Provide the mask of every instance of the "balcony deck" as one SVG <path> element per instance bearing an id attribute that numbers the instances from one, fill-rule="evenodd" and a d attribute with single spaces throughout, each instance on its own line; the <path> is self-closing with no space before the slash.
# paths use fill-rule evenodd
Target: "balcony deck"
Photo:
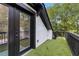
<path id="1" fill-rule="evenodd" d="M 49 40 L 47 41 L 43 44 L 37 48 L 33 50 L 27 54 L 24 55 L 33 56 L 72 56 L 72 54 L 66 40 L 64 37 L 58 37 L 54 40 Z"/>

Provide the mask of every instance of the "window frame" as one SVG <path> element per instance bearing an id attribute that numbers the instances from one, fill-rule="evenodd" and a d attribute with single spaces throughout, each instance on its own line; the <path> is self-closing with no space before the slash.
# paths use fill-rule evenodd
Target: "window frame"
<path id="1" fill-rule="evenodd" d="M 8 29 L 8 55 L 10 56 L 14 56 L 21 55 L 27 51 L 32 48 L 35 48 L 35 32 L 36 24 L 35 15 L 37 14 L 30 9 L 26 7 L 28 6 L 23 5 L 25 4 L 19 3 L 20 4 L 16 3 L 6 3 L 5 6 L 7 6 L 9 10 L 9 12 L 8 16 L 9 14 L 8 19 L 8 24 L 9 22 Z M 26 50 L 24 50 L 20 52 L 19 53 L 20 46 L 19 48 L 20 41 L 19 43 L 20 39 L 19 41 L 20 37 L 20 33 L 19 35 L 20 30 L 19 26 L 20 28 L 20 12 L 17 10 L 19 10 L 25 13 L 30 15 L 31 16 L 30 21 L 30 47 L 25 49 Z"/>
<path id="2" fill-rule="evenodd" d="M 24 12 L 23 12 L 19 10 L 20 13 L 20 16 L 21 16 L 21 13 L 22 13 L 29 16 L 29 19 L 28 20 L 29 20 L 29 22 L 31 24 L 31 20 L 30 19 L 31 19 L 31 15 Z M 27 47 L 21 50 L 20 50 L 20 45 L 19 45 L 19 52 L 22 52 L 23 50 L 30 48 L 30 47 Z M 21 19 L 19 20 L 19 36 L 20 36 L 20 21 Z M 30 30 L 30 27 L 29 27 L 29 35 L 31 30 Z M 20 42 L 20 38 L 19 38 L 19 42 Z M 32 42 L 30 41 L 30 43 Z M 29 38 L 31 40 L 31 39 Z M 21 17 L 20 17 L 21 18 Z M 30 26 L 30 25 L 29 25 Z M 31 37 L 31 36 L 30 36 Z M 20 43 L 19 44 L 20 44 Z"/>

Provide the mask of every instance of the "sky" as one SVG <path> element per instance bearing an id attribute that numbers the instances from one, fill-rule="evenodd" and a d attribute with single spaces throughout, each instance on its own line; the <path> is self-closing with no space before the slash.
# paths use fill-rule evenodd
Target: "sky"
<path id="1" fill-rule="evenodd" d="M 54 5 L 53 3 L 44 3 L 46 8 L 48 8 Z"/>

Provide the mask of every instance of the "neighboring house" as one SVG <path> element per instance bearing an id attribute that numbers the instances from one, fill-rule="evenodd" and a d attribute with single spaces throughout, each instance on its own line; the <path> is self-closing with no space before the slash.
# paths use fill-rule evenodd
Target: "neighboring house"
<path id="1" fill-rule="evenodd" d="M 8 33 L 7 37 L 8 35 L 7 42 L 8 40 L 7 44 L 4 45 L 4 47 L 5 49 L 0 50 L 0 52 L 1 50 L 0 55 L 7 55 L 12 56 L 13 54 L 13 56 L 17 55 L 21 55 L 27 51 L 33 48 L 34 49 L 41 45 L 41 44 L 45 42 L 45 41 L 50 39 L 50 40 L 54 37 L 51 23 L 50 22 L 46 9 L 43 3 L 29 3 L 25 4 L 21 3 L 17 4 L 19 3 L 9 3 L 11 4 L 5 3 L 7 4 L 0 4 L 1 7 L 0 8 L 3 9 L 4 9 L 4 13 L 6 18 L 5 18 L 4 22 L 6 20 L 8 20 L 7 25 L 8 23 L 8 28 L 7 26 L 8 32 L 6 33 Z M 1 45 L 0 45 L 1 48 L 3 46 Z M 1 12 L 0 14 L 1 16 Z M 6 13 L 7 12 L 9 13 Z M 4 15 L 3 16 L 4 18 Z"/>

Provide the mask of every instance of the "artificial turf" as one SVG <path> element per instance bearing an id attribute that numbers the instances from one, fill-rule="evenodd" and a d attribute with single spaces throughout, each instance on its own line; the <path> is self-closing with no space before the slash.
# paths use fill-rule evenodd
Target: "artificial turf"
<path id="1" fill-rule="evenodd" d="M 37 48 L 32 50 L 32 51 L 27 54 L 24 55 L 27 56 L 71 56 L 72 55 L 69 47 L 65 38 L 63 37 L 58 37 L 55 39 L 49 40 L 44 43 Z"/>

